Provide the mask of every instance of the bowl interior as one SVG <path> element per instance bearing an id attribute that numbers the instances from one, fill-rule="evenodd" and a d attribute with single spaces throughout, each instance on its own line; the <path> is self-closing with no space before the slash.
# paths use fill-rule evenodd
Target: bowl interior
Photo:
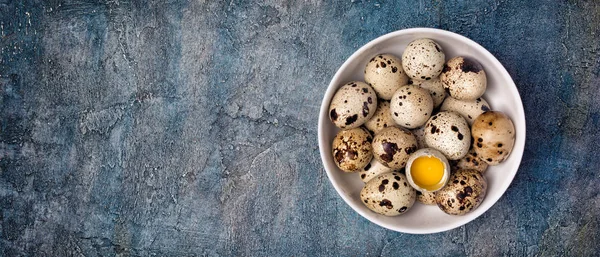
<path id="1" fill-rule="evenodd" d="M 514 83 L 508 73 L 496 58 L 478 44 L 460 35 L 443 30 L 423 28 L 401 30 L 390 33 L 373 40 L 358 50 L 342 65 L 333 78 L 327 90 L 322 103 L 319 120 L 319 142 L 321 157 L 329 179 L 342 198 L 358 213 L 369 220 L 383 227 L 400 232 L 420 234 L 441 232 L 461 226 L 476 218 L 487 210 L 499 199 L 509 186 L 518 169 L 523 152 L 525 139 L 525 118 L 521 99 Z M 402 215 L 394 217 L 388 217 L 374 213 L 361 203 L 359 194 L 364 184 L 357 174 L 343 172 L 336 167 L 331 154 L 331 143 L 339 129 L 332 124 L 328 117 L 328 110 L 330 101 L 338 87 L 351 80 L 364 81 L 363 71 L 366 64 L 373 55 L 381 53 L 390 53 L 400 57 L 408 43 L 419 38 L 431 38 L 441 45 L 446 55 L 446 60 L 456 56 L 463 56 L 470 57 L 480 62 L 486 72 L 487 78 L 487 90 L 483 97 L 487 100 L 493 110 L 502 111 L 512 119 L 516 130 L 516 139 L 514 148 L 508 159 L 498 166 L 490 166 L 485 174 L 488 184 L 487 196 L 480 206 L 472 212 L 462 216 L 453 216 L 445 214 L 436 206 L 428 206 L 417 202 L 409 211 Z"/>

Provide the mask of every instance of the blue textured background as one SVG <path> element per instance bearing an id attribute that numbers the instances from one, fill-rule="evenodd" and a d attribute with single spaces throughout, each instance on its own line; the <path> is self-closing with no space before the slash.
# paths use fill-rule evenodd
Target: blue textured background
<path id="1" fill-rule="evenodd" d="M 0 0 L 0 255 L 89 255 L 264 255 L 268 256 L 349 255 L 427 256 L 432 255 L 600 255 L 600 153 L 600 3 L 596 1 L 405 1 L 344 1 L 329 3 L 314 1 L 256 3 L 252 1 L 166 1 L 158 3 L 131 1 L 22 1 Z M 400 29 L 419 26 L 440 28 L 463 34 L 487 48 L 503 63 L 517 84 L 525 107 L 528 128 L 526 148 L 521 167 L 511 187 L 495 206 L 470 224 L 448 232 L 431 235 L 408 235 L 385 230 L 360 217 L 339 198 L 322 169 L 317 143 L 317 118 L 321 99 L 334 72 L 357 48 L 380 35 Z"/>

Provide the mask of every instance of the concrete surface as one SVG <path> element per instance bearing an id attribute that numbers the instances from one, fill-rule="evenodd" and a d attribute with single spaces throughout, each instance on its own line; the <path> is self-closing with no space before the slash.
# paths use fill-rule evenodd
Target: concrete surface
<path id="1" fill-rule="evenodd" d="M 84 256 L 219 255 L 305 256 L 326 255 L 351 256 L 378 255 L 389 256 L 524 255 L 599 255 L 600 172 L 600 3 L 596 1 L 390 1 L 283 2 L 225 1 L 22 1 L 0 0 L 0 256 Z M 350 209 L 332 188 L 321 165 L 317 143 L 317 116 L 322 96 L 337 67 L 361 45 L 389 31 L 418 26 L 442 28 L 462 34 L 485 46 L 504 64 L 519 88 L 527 115 L 527 142 L 523 162 L 513 184 L 497 204 L 477 220 L 452 231 L 431 235 L 410 235 L 389 231 L 368 222 Z"/>

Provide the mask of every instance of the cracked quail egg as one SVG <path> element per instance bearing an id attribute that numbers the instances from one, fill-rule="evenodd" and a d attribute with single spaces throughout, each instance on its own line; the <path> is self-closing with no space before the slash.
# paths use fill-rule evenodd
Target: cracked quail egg
<path id="1" fill-rule="evenodd" d="M 426 38 L 422 38 L 410 42 L 404 51 L 402 57 L 402 64 L 405 72 L 412 80 L 430 80 L 438 77 L 442 71 L 445 61 L 445 55 L 441 46 L 433 40 Z"/>
<path id="2" fill-rule="evenodd" d="M 381 174 L 367 182 L 361 191 L 360 197 L 365 206 L 374 212 L 388 216 L 395 216 L 403 214 L 413 206 L 416 199 L 416 192 L 408 183 L 406 178 L 402 173 L 395 172 Z"/>
<path id="3" fill-rule="evenodd" d="M 405 172 L 410 185 L 417 190 L 423 192 L 434 192 L 442 188 L 448 180 L 451 170 L 447 159 L 442 153 L 434 149 L 428 148 L 422 148 L 411 154 L 407 162 Z"/>
<path id="4" fill-rule="evenodd" d="M 373 138 L 367 130 L 361 127 L 352 129 L 339 131 L 333 141 L 332 146 L 332 154 L 336 164 L 340 169 L 346 172 L 354 172 L 358 171 L 367 165 L 371 160 L 373 156 L 373 152 L 371 143 Z"/>
<path id="5" fill-rule="evenodd" d="M 334 124 L 336 126 L 343 129 L 349 129 L 356 128 L 362 125 L 373 116 L 377 107 L 377 97 L 375 91 L 366 83 L 358 81 L 353 81 L 344 85 L 337 90 L 331 101 L 329 111 L 329 118 Z"/>
<path id="6" fill-rule="evenodd" d="M 400 58 L 390 54 L 378 54 L 370 59 L 365 68 L 364 75 L 365 81 L 371 85 L 379 98 L 386 100 L 390 100 L 397 89 L 402 86 L 408 83 L 408 78 L 403 70 Z"/>
<path id="7" fill-rule="evenodd" d="M 462 169 L 455 172 L 451 175 L 447 185 L 436 193 L 436 202 L 439 208 L 447 214 L 456 215 L 463 215 L 477 208 L 485 198 L 487 189 L 487 182 L 484 176 L 480 172 L 473 170 Z"/>

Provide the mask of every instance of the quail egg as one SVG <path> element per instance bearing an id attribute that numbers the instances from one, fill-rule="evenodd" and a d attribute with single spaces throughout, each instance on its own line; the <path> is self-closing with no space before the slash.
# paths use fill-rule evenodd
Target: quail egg
<path id="1" fill-rule="evenodd" d="M 463 57 L 455 57 L 449 60 L 444 67 L 440 78 L 444 87 L 449 93 L 451 97 L 462 100 L 474 100 L 482 96 L 486 90 L 487 85 L 486 74 L 481 65 L 476 61 L 470 58 Z"/>
<path id="2" fill-rule="evenodd" d="M 439 208 L 447 214 L 456 215 L 463 215 L 470 212 L 478 207 L 484 199 L 486 195 L 487 186 L 487 182 L 484 176 L 480 172 L 473 170 L 462 169 L 455 172 L 451 175 L 447 185 L 436 193 L 436 202 Z"/>
<path id="3" fill-rule="evenodd" d="M 404 168 L 408 159 L 409 155 L 417 150 L 417 144 L 416 139 L 413 134 L 408 131 L 395 127 L 388 127 L 375 136 L 373 140 L 373 154 L 376 159 L 384 165 L 390 168 L 398 170 L 399 169 Z"/>
<path id="4" fill-rule="evenodd" d="M 418 191 L 416 192 L 417 196 L 417 201 L 427 205 L 436 205 L 435 196 L 435 192 L 429 192 L 431 191 L 423 192 Z"/>
<path id="5" fill-rule="evenodd" d="M 424 136 L 425 136 L 425 130 L 424 132 L 425 126 L 422 126 L 411 130 L 417 141 L 417 145 L 418 149 L 425 148 L 427 147 Z"/>
<path id="6" fill-rule="evenodd" d="M 383 100 L 378 100 L 378 105 L 374 115 L 364 125 L 368 130 L 375 134 L 379 133 L 379 132 L 385 128 L 396 125 L 396 124 L 391 115 L 390 106 L 390 102 Z"/>
<path id="7" fill-rule="evenodd" d="M 406 165 L 406 176 L 411 186 L 417 190 L 423 192 L 434 192 L 440 189 L 445 185 L 449 178 L 451 169 L 447 159 L 442 153 L 434 149 L 428 148 L 422 148 L 410 155 Z"/>
<path id="8" fill-rule="evenodd" d="M 515 128 L 511 119 L 503 113 L 498 111 L 489 111 L 478 116 L 472 126 L 472 134 L 474 141 L 474 148 L 479 158 L 489 165 L 497 165 L 505 160 L 510 154 L 513 148 L 515 141 Z"/>
<path id="9" fill-rule="evenodd" d="M 466 156 L 461 159 L 457 161 L 452 161 L 455 163 L 452 163 L 453 169 L 451 170 L 466 169 L 471 169 L 476 170 L 482 173 L 483 174 L 486 170 L 488 168 L 488 164 L 485 162 L 479 159 L 478 154 L 474 151 L 476 150 L 472 147 L 469 151 Z"/>
<path id="10" fill-rule="evenodd" d="M 403 53 L 402 58 L 402 64 L 405 72 L 412 80 L 430 80 L 438 77 L 442 71 L 445 60 L 445 55 L 441 46 L 433 40 L 424 38 L 410 42 Z"/>
<path id="11" fill-rule="evenodd" d="M 338 127 L 344 129 L 349 129 L 356 128 L 362 125 L 373 116 L 377 107 L 377 97 L 375 91 L 366 83 L 358 81 L 353 81 L 344 85 L 337 90 L 331 101 L 329 111 L 331 121 Z"/>
<path id="12" fill-rule="evenodd" d="M 373 154 L 371 143 L 373 138 L 367 130 L 361 127 L 352 129 L 339 131 L 333 141 L 332 146 L 332 152 L 336 165 L 342 170 L 346 172 L 354 172 L 358 171 L 367 165 L 371 161 Z"/>
<path id="13" fill-rule="evenodd" d="M 403 214 L 412 207 L 416 199 L 416 192 L 408 183 L 405 176 L 397 172 L 383 173 L 367 182 L 361 191 L 360 198 L 367 207 L 374 212 L 388 216 L 395 216 Z"/>
<path id="14" fill-rule="evenodd" d="M 467 153 L 470 147 L 471 142 L 470 131 L 469 127 L 465 119 L 458 113 L 450 111 L 441 111 L 428 120 L 425 126 L 425 143 L 430 147 L 440 151 L 450 160 L 457 160 L 463 158 Z"/>
<path id="15" fill-rule="evenodd" d="M 432 113 L 433 109 L 433 101 L 428 90 L 419 87 L 414 85 L 407 85 L 399 88 L 394 95 L 390 103 L 390 110 L 392 113 L 392 117 L 397 124 L 403 127 L 411 129 L 421 126 L 428 120 Z"/>
<path id="16" fill-rule="evenodd" d="M 459 100 L 451 97 L 447 97 L 440 108 L 441 111 L 454 111 L 460 114 L 465 118 L 469 125 L 472 125 L 475 119 L 481 114 L 485 112 L 490 110 L 490 107 L 486 100 L 480 97 L 475 100 Z"/>
<path id="17" fill-rule="evenodd" d="M 408 83 L 408 78 L 403 70 L 400 58 L 390 54 L 378 54 L 370 59 L 365 68 L 364 75 L 365 81 L 371 85 L 379 98 L 386 100 L 390 100 L 395 92 L 399 87 Z"/>
<path id="18" fill-rule="evenodd" d="M 359 173 L 361 180 L 366 183 L 367 182 L 371 179 L 381 174 L 394 171 L 394 170 L 388 167 L 387 167 L 378 161 L 376 160 L 378 159 L 373 158 L 370 163 L 365 166 Z"/>
<path id="19" fill-rule="evenodd" d="M 432 98 L 434 104 L 434 108 L 436 108 L 440 106 L 446 97 L 446 92 L 439 78 L 435 78 L 435 79 L 420 81 L 418 80 L 412 81 L 414 85 L 416 85 L 420 87 L 428 90 Z"/>

